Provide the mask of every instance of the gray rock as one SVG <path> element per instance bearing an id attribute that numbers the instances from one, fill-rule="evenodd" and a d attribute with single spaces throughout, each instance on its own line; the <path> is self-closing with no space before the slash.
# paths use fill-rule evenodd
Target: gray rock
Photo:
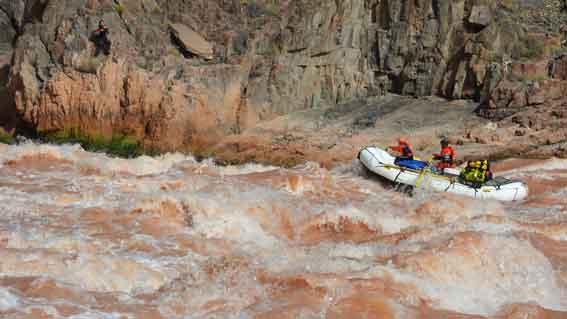
<path id="1" fill-rule="evenodd" d="M 469 15 L 468 22 L 470 23 L 478 26 L 485 27 L 489 25 L 491 23 L 492 19 L 492 14 L 491 10 L 488 6 L 484 5 L 476 5 L 472 7 L 470 17 Z"/>
<path id="2" fill-rule="evenodd" d="M 7 51 L 11 49 L 13 41 L 16 35 L 16 31 L 11 21 L 9 16 L 4 12 L 0 10 L 0 30 L 3 30 L 0 34 L 0 54 Z"/>
<path id="3" fill-rule="evenodd" d="M 202 57 L 206 59 L 213 59 L 213 47 L 211 43 L 207 41 L 200 35 L 185 25 L 177 23 L 178 24 L 174 24 L 170 24 L 170 28 L 172 33 L 175 38 L 179 40 L 184 49 L 198 56 Z"/>

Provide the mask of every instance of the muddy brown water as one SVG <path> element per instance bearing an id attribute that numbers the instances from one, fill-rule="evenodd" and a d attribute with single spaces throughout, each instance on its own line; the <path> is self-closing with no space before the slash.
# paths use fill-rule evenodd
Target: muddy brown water
<path id="1" fill-rule="evenodd" d="M 211 161 L 196 162 L 193 158 L 178 154 L 124 160 L 86 152 L 77 147 L 28 144 L 0 148 L 0 317 L 6 318 L 469 318 L 567 318 L 567 160 L 508 160 L 495 165 L 496 174 L 524 180 L 530 185 L 530 197 L 522 202 L 507 203 L 477 200 L 422 190 L 411 198 L 369 178 L 356 161 L 328 170 L 311 163 L 292 169 L 254 165 L 218 167 Z"/>

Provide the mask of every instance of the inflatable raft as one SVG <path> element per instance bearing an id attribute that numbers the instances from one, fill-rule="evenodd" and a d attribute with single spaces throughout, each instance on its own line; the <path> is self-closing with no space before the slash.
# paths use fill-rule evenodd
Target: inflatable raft
<path id="1" fill-rule="evenodd" d="M 513 201 L 525 199 L 528 194 L 528 188 L 526 184 L 520 181 L 516 181 L 500 177 L 495 178 L 477 187 L 470 186 L 462 183 L 459 178 L 459 170 L 455 169 L 445 169 L 446 173 L 442 175 L 436 173 L 429 169 L 426 162 L 418 161 L 409 161 L 409 163 L 395 163 L 395 158 L 387 152 L 379 148 L 373 147 L 367 147 L 359 152 L 358 157 L 362 164 L 369 170 L 393 182 L 421 188 L 427 188 L 442 192 L 447 192 L 482 199 L 494 199 L 504 201 Z"/>

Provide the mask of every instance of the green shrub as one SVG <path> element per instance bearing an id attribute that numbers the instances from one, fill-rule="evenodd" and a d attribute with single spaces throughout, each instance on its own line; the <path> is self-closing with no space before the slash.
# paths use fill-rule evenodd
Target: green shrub
<path id="1" fill-rule="evenodd" d="M 116 10 L 120 17 L 121 16 L 122 16 L 125 11 L 125 10 L 124 6 L 120 3 L 116 6 Z"/>
<path id="2" fill-rule="evenodd" d="M 154 150 L 148 150 L 143 147 L 136 137 L 127 135 L 120 133 L 113 133 L 112 137 L 108 138 L 101 135 L 91 135 L 84 133 L 79 129 L 69 128 L 50 132 L 43 134 L 44 138 L 49 142 L 56 144 L 71 143 L 76 143 L 81 145 L 86 151 L 95 152 L 103 152 L 120 157 L 131 158 L 146 154 L 147 155 L 155 155 L 158 153 Z"/>
<path id="3" fill-rule="evenodd" d="M 0 143 L 7 144 L 15 144 L 16 140 L 12 135 L 8 133 L 1 129 L 0 130 Z"/>
<path id="4" fill-rule="evenodd" d="M 518 60 L 535 58 L 541 56 L 545 53 L 545 44 L 541 39 L 536 36 L 532 35 L 527 35 L 516 42 L 512 48 L 511 57 Z"/>

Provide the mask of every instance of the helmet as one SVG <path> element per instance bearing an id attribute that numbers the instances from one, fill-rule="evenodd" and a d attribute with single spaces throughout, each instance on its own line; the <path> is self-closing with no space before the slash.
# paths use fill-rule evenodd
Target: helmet
<path id="1" fill-rule="evenodd" d="M 403 137 L 399 137 L 398 139 L 398 143 L 403 144 L 408 144 L 408 143 L 407 139 Z"/>
<path id="2" fill-rule="evenodd" d="M 441 138 L 440 143 L 443 146 L 447 146 L 449 145 L 449 141 L 447 137 L 445 136 Z"/>

